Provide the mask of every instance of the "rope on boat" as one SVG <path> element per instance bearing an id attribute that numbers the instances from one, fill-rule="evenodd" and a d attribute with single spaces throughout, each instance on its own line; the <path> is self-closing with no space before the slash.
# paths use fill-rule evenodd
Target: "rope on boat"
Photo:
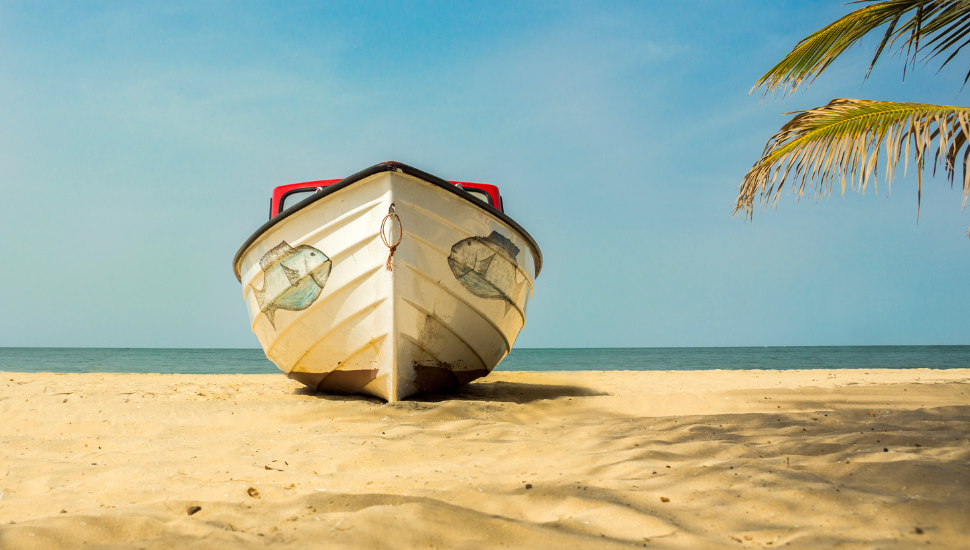
<path id="1" fill-rule="evenodd" d="M 402 240 L 403 234 L 403 226 L 399 217 L 395 211 L 395 205 L 392 203 L 389 208 L 388 213 L 382 221 L 380 234 L 383 242 L 389 249 L 389 255 L 386 264 L 386 271 L 392 271 L 392 260 L 395 250 Z M 389 242 L 393 235 L 393 226 L 391 226 L 389 234 L 385 230 L 388 220 L 392 218 L 396 220 L 399 230 L 397 240 L 392 244 Z"/>

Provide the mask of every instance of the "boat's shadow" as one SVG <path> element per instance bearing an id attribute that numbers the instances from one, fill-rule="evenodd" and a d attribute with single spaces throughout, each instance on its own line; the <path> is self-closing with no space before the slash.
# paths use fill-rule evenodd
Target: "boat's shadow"
<path id="1" fill-rule="evenodd" d="M 604 396 L 608 394 L 585 387 L 572 385 L 540 384 L 500 381 L 493 382 L 479 381 L 463 387 L 456 391 L 450 393 L 428 394 L 418 394 L 412 398 L 417 401 L 431 402 L 452 401 L 473 401 L 506 402 L 521 404 L 530 403 L 534 401 L 573 397 L 583 397 Z"/>
<path id="2" fill-rule="evenodd" d="M 534 384 L 502 381 L 492 382 L 481 381 L 472 383 L 457 390 L 430 394 L 420 393 L 409 397 L 407 401 L 433 403 L 457 401 L 476 402 L 500 402 L 524 404 L 542 400 L 551 400 L 560 398 L 605 396 L 610 394 L 579 386 L 548 384 Z M 384 403 L 380 399 L 362 395 L 338 395 L 319 392 L 306 388 L 301 388 L 294 391 L 299 395 L 315 396 L 322 399 L 338 401 L 363 401 L 377 403 Z"/>

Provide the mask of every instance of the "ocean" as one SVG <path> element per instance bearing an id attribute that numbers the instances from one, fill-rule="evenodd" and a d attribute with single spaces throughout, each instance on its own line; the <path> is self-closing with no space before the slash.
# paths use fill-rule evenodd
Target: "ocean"
<path id="1" fill-rule="evenodd" d="M 501 371 L 602 371 L 621 370 L 644 371 L 689 370 L 736 370 L 849 369 L 970 368 L 970 346 L 821 346 L 815 347 L 578 348 L 554 349 L 514 349 L 496 370 Z M 124 373 L 239 374 L 279 373 L 278 369 L 257 349 L 33 348 L 0 348 L 0 372 Z"/>

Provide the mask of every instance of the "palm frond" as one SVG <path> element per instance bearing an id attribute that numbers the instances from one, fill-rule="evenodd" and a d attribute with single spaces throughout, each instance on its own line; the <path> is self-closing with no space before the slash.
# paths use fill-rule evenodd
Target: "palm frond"
<path id="1" fill-rule="evenodd" d="M 970 150 L 967 146 L 970 133 L 970 108 L 912 103 L 902 103 L 849 99 L 836 99 L 822 107 L 788 114 L 796 115 L 768 141 L 761 158 L 744 177 L 734 210 L 736 214 L 744 210 L 748 219 L 753 216 L 754 203 L 759 197 L 766 204 L 776 202 L 787 181 L 791 178 L 791 187 L 800 199 L 809 188 L 814 189 L 815 200 L 830 194 L 833 185 L 837 180 L 844 196 L 847 180 L 849 188 L 864 194 L 871 178 L 875 186 L 881 145 L 884 150 L 885 180 L 891 192 L 891 181 L 899 160 L 905 155 L 904 174 L 913 150 L 918 179 L 918 215 L 922 184 L 922 172 L 935 140 L 937 152 L 931 157 L 934 173 L 941 160 L 952 187 L 959 157 L 962 161 L 963 206 L 965 207 L 970 189 L 970 173 L 967 166 Z"/>
<path id="2" fill-rule="evenodd" d="M 792 93 L 801 86 L 811 84 L 834 60 L 869 33 L 881 27 L 887 27 L 871 61 L 866 77 L 887 48 L 892 49 L 899 39 L 899 51 L 905 50 L 907 64 L 911 61 L 915 64 L 920 51 L 925 53 L 924 59 L 931 59 L 943 54 L 949 54 L 941 64 L 941 68 L 953 60 L 959 51 L 970 43 L 970 0 L 859 0 L 853 3 L 868 3 L 800 41 L 790 53 L 757 81 L 751 92 L 763 87 L 766 96 L 780 91 L 783 96 Z M 968 71 L 965 82 L 970 78 Z"/>

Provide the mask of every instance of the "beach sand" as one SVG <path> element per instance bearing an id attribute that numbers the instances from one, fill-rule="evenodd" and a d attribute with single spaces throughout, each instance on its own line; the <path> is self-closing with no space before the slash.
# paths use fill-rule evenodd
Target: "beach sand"
<path id="1" fill-rule="evenodd" d="M 0 548 L 373 548 L 756 548 L 786 546 L 792 548 L 970 548 L 970 369 L 955 370 L 896 370 L 495 373 L 454 395 L 387 404 L 368 398 L 315 395 L 280 375 L 51 374 L 1 373 L 0 407 Z"/>

